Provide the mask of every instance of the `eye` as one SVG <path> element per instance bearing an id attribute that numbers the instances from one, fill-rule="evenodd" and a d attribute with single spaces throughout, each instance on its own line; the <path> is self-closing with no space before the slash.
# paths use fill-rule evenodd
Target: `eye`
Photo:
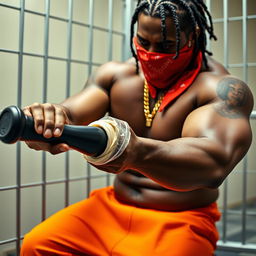
<path id="1" fill-rule="evenodd" d="M 143 46 L 148 46 L 149 44 L 150 43 L 146 40 L 142 38 L 138 37 L 138 40 L 142 47 Z"/>
<path id="2" fill-rule="evenodd" d="M 157 44 L 157 51 L 163 53 L 172 53 L 176 51 L 175 42 L 169 41 L 170 40 L 162 42 L 161 42 Z"/>
<path id="3" fill-rule="evenodd" d="M 175 51 L 175 44 L 168 42 L 164 42 L 163 44 L 162 42 L 162 47 L 164 50 L 171 51 Z"/>

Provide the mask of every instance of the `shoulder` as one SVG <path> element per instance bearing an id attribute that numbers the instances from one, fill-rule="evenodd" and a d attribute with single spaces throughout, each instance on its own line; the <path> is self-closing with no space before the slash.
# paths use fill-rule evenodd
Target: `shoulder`
<path id="1" fill-rule="evenodd" d="M 209 62 L 209 70 L 205 72 L 200 73 L 195 83 L 196 96 L 197 100 L 197 107 L 203 106 L 209 104 L 213 104 L 218 107 L 216 107 L 219 113 L 223 115 L 228 114 L 230 118 L 233 112 L 233 116 L 243 114 L 249 116 L 252 110 L 253 106 L 253 96 L 251 91 L 249 87 L 245 82 L 238 78 L 229 74 L 228 72 L 222 65 L 211 58 Z M 226 110 L 230 110 L 229 113 L 225 113 Z M 220 111 L 221 108 L 224 111 Z"/>
<path id="2" fill-rule="evenodd" d="M 104 89 L 109 90 L 116 81 L 123 77 L 134 75 L 136 71 L 136 67 L 132 61 L 122 62 L 111 61 L 104 64 L 97 68 L 89 80 L 90 83 L 95 84 L 103 88 Z"/>

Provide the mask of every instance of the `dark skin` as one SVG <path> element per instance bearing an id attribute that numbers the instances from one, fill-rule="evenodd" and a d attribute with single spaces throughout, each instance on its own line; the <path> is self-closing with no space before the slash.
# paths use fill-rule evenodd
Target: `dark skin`
<path id="1" fill-rule="evenodd" d="M 102 117 L 107 112 L 114 117 L 127 121 L 132 130 L 131 139 L 124 153 L 117 159 L 98 168 L 104 171 L 117 174 L 114 184 L 115 194 L 121 201 L 142 207 L 174 211 L 185 210 L 208 205 L 216 200 L 218 196 L 218 188 L 223 181 L 245 154 L 250 146 L 252 137 L 249 118 L 253 105 L 253 98 L 248 86 L 238 79 L 233 77 L 217 62 L 209 58 L 209 69 L 202 68 L 201 72 L 191 86 L 162 112 L 157 113 L 150 128 L 145 127 L 145 119 L 143 111 L 143 87 L 144 81 L 143 74 L 136 75 L 135 63 L 131 61 L 124 63 L 109 62 L 103 65 L 97 71 L 88 81 L 84 90 L 59 104 L 34 104 L 24 108 L 25 113 L 34 117 L 36 131 L 48 138 L 52 136 L 60 136 L 63 129 L 63 124 L 87 124 Z M 162 43 L 160 20 L 140 13 L 137 34 L 139 43 L 148 51 L 170 53 L 175 51 L 175 31 L 171 19 L 167 18 L 167 44 Z M 53 145 L 36 142 L 27 142 L 28 146 L 36 150 L 45 150 L 55 154 L 69 150 L 68 145 L 64 144 Z M 225 79 L 225 86 L 233 86 L 232 100 L 224 100 L 217 87 Z M 194 44 L 193 35 L 181 32 L 181 47 L 185 46 L 189 40 Z M 228 82 L 232 77 L 232 85 Z M 155 105 L 152 99 L 150 105 Z"/>

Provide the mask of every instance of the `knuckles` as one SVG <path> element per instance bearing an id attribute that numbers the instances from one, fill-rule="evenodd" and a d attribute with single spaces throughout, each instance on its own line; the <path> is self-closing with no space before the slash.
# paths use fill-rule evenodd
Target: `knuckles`
<path id="1" fill-rule="evenodd" d="M 38 109 L 41 108 L 41 104 L 37 102 L 36 102 L 32 104 L 30 108 L 34 109 Z"/>
<path id="2" fill-rule="evenodd" d="M 43 132 L 43 133 L 48 129 L 52 130 L 52 134 L 54 129 L 59 128 L 61 132 L 63 128 L 63 127 L 68 120 L 65 110 L 61 105 L 46 103 L 41 104 L 37 102 L 34 102 L 34 103 L 30 105 L 23 108 L 24 113 L 28 115 L 33 116 L 35 123 L 36 127 L 42 126 L 44 131 Z M 48 143 L 44 142 L 26 141 L 25 140 L 26 145 L 31 149 L 38 151 L 46 151 L 53 155 L 54 155 L 58 154 L 63 152 L 55 145 L 52 145 Z"/>
<path id="3" fill-rule="evenodd" d="M 44 124 L 44 120 L 43 117 L 38 117 L 34 118 L 35 122 L 39 125 L 43 125 Z"/>
<path id="4" fill-rule="evenodd" d="M 54 128 L 55 124 L 54 120 L 48 119 L 44 121 L 46 127 L 49 128 Z"/>
<path id="5" fill-rule="evenodd" d="M 53 104 L 49 103 L 44 103 L 46 104 L 43 104 L 44 109 L 47 111 L 54 111 L 54 107 Z"/>

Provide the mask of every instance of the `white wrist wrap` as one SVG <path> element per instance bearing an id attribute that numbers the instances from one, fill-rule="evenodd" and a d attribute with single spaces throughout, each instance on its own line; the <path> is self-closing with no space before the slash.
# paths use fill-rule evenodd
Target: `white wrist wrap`
<path id="1" fill-rule="evenodd" d="M 108 139 L 107 145 L 105 151 L 100 155 L 96 157 L 85 155 L 84 156 L 85 159 L 89 162 L 95 165 L 103 165 L 117 158 L 123 153 L 127 146 L 130 140 L 130 128 L 127 122 L 115 118 L 109 117 L 105 117 L 101 119 L 91 123 L 89 126 L 95 126 L 104 129 L 107 135 Z"/>

